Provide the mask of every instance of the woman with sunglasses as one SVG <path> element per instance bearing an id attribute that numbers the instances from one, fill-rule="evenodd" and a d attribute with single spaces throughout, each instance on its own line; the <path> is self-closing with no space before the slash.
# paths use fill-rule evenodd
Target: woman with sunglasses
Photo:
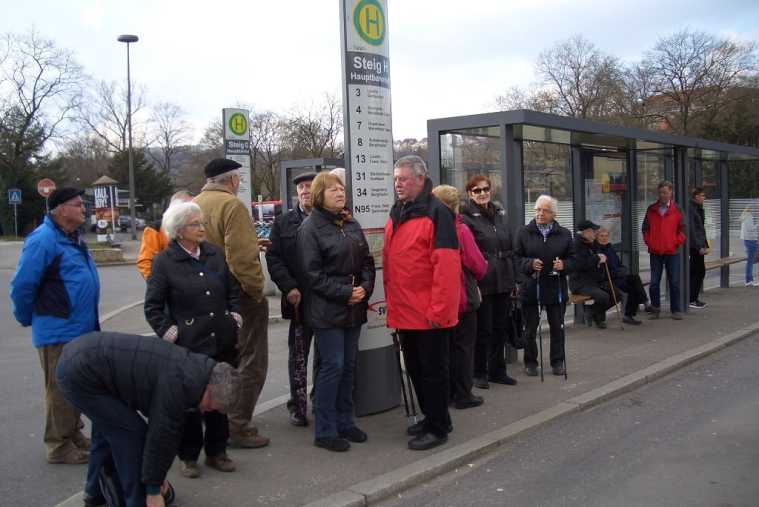
<path id="1" fill-rule="evenodd" d="M 489 388 L 489 382 L 510 385 L 514 385 L 518 382 L 507 374 L 504 346 L 508 330 L 511 326 L 508 307 L 511 302 L 510 295 L 515 286 L 515 278 L 512 257 L 512 235 L 507 224 L 504 210 L 490 199 L 492 186 L 489 178 L 483 175 L 474 175 L 467 181 L 466 188 L 469 200 L 461 209 L 461 216 L 464 222 L 473 232 L 477 245 L 488 263 L 487 273 L 479 282 L 482 299 L 477 318 L 477 339 L 475 349 L 474 374 L 474 386 L 483 389 Z"/>

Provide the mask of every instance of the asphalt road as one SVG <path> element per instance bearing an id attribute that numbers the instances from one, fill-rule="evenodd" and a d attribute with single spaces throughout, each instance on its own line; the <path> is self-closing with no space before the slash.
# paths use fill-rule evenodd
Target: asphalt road
<path id="1" fill-rule="evenodd" d="M 53 506 L 82 490 L 86 466 L 51 465 L 46 462 L 42 437 L 44 408 L 43 403 L 42 375 L 37 354 L 31 343 L 31 330 L 18 325 L 11 313 L 8 289 L 20 251 L 20 245 L 0 243 L 0 286 L 5 288 L 0 294 L 0 450 L 0 506 Z M 98 268 L 101 285 L 100 316 L 144 298 L 145 283 L 133 265 Z M 269 326 L 270 368 L 260 401 L 265 402 L 287 394 L 288 388 L 286 360 L 287 356 L 287 323 L 277 323 Z M 105 330 L 127 330 L 133 332 L 146 332 L 150 330 L 145 322 L 141 306 L 113 318 L 104 325 Z"/>
<path id="2" fill-rule="evenodd" d="M 759 336 L 755 335 L 680 372 L 589 411 L 565 418 L 514 441 L 495 454 L 418 487 L 382 505 L 407 506 L 535 506 L 590 507 L 711 506 L 759 506 L 759 430 L 759 376 L 756 359 L 759 355 Z"/>

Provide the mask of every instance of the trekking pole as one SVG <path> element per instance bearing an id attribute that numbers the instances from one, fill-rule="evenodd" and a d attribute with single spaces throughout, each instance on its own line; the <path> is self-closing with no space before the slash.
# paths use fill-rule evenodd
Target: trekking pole
<path id="1" fill-rule="evenodd" d="M 540 278 L 539 273 L 536 279 L 537 285 L 537 298 L 539 311 L 538 318 L 538 330 L 539 352 L 540 370 L 540 374 L 541 382 L 544 382 L 543 361 L 543 341 L 541 325 L 540 321 L 541 319 L 542 308 L 541 299 L 540 282 Z"/>
<path id="2" fill-rule="evenodd" d="M 402 390 L 402 394 L 404 406 L 406 416 L 410 421 L 410 416 L 409 405 L 404 378 L 404 374 L 402 365 L 401 360 L 401 355 L 400 342 L 399 337 L 397 331 L 392 333 L 396 354 L 400 378 L 400 382 Z"/>
<path id="3" fill-rule="evenodd" d="M 563 351 L 564 375 L 565 381 L 569 380 L 568 379 L 567 368 L 567 363 L 566 359 L 567 355 L 566 346 L 565 323 L 565 309 L 563 306 L 563 292 L 562 287 L 561 274 L 559 273 L 558 299 L 561 312 L 560 321 L 560 328 L 562 336 Z"/>
<path id="4" fill-rule="evenodd" d="M 616 295 L 616 293 L 610 274 L 608 267 L 608 263 L 604 261 L 604 265 L 607 277 L 610 287 L 612 296 L 620 323 L 620 328 L 624 331 L 623 321 L 620 309 Z"/>

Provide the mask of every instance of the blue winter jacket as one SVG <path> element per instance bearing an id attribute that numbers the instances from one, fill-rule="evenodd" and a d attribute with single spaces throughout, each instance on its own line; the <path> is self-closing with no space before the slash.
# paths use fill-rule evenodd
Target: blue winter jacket
<path id="1" fill-rule="evenodd" d="M 33 345 L 37 347 L 68 342 L 81 335 L 99 329 L 98 305 L 100 288 L 98 275 L 91 254 L 82 240 L 78 244 L 61 230 L 48 216 L 26 239 L 16 271 L 10 285 L 10 295 L 14 317 L 23 326 L 32 326 Z"/>

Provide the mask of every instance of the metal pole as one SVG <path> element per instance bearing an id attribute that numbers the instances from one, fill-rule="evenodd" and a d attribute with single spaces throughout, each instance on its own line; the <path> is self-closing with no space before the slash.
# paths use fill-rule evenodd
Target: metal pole
<path id="1" fill-rule="evenodd" d="M 17 204 L 14 204 L 14 228 L 15 236 L 18 237 L 18 232 L 17 213 Z"/>
<path id="2" fill-rule="evenodd" d="M 135 202 L 135 187 L 134 166 L 132 140 L 132 124 L 131 101 L 131 85 L 130 62 L 130 43 L 127 42 L 127 83 L 128 87 L 127 102 L 128 109 L 127 113 L 128 125 L 128 152 L 129 174 L 129 187 L 130 203 L 129 203 L 131 222 L 131 236 L 132 240 L 136 240 L 136 225 Z"/>

